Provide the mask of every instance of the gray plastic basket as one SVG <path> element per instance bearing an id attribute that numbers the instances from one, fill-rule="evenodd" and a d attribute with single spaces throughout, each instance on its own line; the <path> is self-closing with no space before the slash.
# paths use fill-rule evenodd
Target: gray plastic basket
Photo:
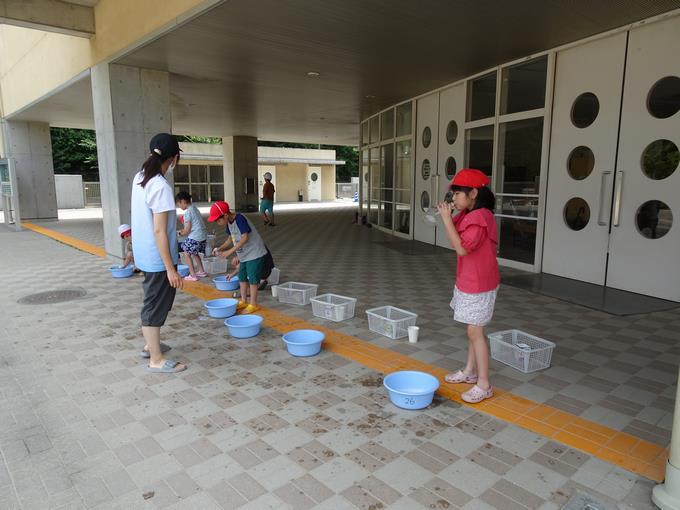
<path id="1" fill-rule="evenodd" d="M 311 300 L 312 308 L 314 316 L 338 322 L 352 318 L 354 316 L 355 306 L 357 299 L 329 293 L 314 297 Z"/>
<path id="2" fill-rule="evenodd" d="M 312 297 L 316 296 L 318 286 L 319 285 L 299 282 L 289 282 L 277 285 L 278 298 L 279 302 L 298 305 L 308 305 Z"/>
<path id="3" fill-rule="evenodd" d="M 519 330 L 514 329 L 488 334 L 491 352 L 491 357 L 495 360 L 510 366 L 524 373 L 530 373 L 550 367 L 552 352 L 556 345 L 554 343 L 526 333 Z"/>

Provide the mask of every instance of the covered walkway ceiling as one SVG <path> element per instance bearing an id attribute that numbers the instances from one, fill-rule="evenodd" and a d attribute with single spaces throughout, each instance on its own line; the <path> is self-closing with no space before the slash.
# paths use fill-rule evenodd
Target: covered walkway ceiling
<path id="1" fill-rule="evenodd" d="M 494 1 L 460 0 L 454 1 L 368 0 L 286 0 L 231 0 L 119 59 L 119 63 L 171 72 L 173 130 L 178 133 L 213 135 L 250 135 L 265 139 L 357 145 L 359 119 L 387 106 L 505 62 L 679 8 L 680 0 L 548 0 Z M 60 112 L 71 107 L 74 118 L 91 118 L 91 107 L 84 96 L 66 89 L 52 98 Z M 38 105 L 20 116 L 27 119 L 42 107 Z M 41 115 L 48 115 L 54 107 L 43 103 Z M 319 77 L 309 77 L 308 72 L 320 73 Z M 63 125 L 75 125 L 64 117 Z"/>

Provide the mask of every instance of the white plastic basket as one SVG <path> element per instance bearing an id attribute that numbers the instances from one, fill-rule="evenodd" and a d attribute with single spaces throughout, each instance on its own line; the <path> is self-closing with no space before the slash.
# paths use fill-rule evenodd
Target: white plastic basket
<path id="1" fill-rule="evenodd" d="M 220 257 L 209 257 L 201 256 L 201 258 L 205 271 L 210 274 L 219 274 L 227 272 L 228 268 L 228 260 L 224 258 Z"/>
<path id="2" fill-rule="evenodd" d="M 318 285 L 298 282 L 288 282 L 283 284 L 277 285 L 279 302 L 300 305 L 306 305 L 310 303 L 311 298 L 316 296 Z"/>
<path id="3" fill-rule="evenodd" d="M 514 329 L 488 334 L 491 352 L 491 357 L 495 360 L 510 366 L 524 373 L 529 373 L 544 369 L 550 366 L 553 349 L 555 348 L 555 343 L 540 338 L 523 332 L 519 330 Z"/>
<path id="4" fill-rule="evenodd" d="M 278 268 L 274 267 L 275 268 L 272 268 L 271 272 L 267 280 L 270 285 L 277 285 L 279 282 L 280 275 L 280 271 Z"/>
<path id="5" fill-rule="evenodd" d="M 314 316 L 338 322 L 352 318 L 354 316 L 355 306 L 357 299 L 329 293 L 315 297 L 311 299 L 312 308 Z"/>
<path id="6" fill-rule="evenodd" d="M 391 306 L 385 306 L 367 310 L 369 325 L 370 330 L 388 337 L 392 339 L 398 339 L 408 336 L 408 326 L 415 326 L 417 318 L 417 314 Z"/>

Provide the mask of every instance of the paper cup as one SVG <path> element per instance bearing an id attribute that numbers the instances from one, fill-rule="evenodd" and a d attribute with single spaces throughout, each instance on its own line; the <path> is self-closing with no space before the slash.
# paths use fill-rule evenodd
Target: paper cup
<path id="1" fill-rule="evenodd" d="M 276 285 L 272 285 L 271 288 L 272 297 L 275 298 L 277 298 L 278 294 L 278 288 Z"/>
<path id="2" fill-rule="evenodd" d="M 408 334 L 409 342 L 412 343 L 417 343 L 418 340 L 419 328 L 418 326 L 409 326 L 408 329 Z"/>

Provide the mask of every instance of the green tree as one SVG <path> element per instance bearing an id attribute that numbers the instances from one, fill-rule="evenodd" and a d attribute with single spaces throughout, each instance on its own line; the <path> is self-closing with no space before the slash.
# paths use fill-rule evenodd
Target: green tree
<path id="1" fill-rule="evenodd" d="M 97 153 L 95 132 L 91 130 L 60 128 L 50 128 L 52 144 L 53 163 L 55 174 L 61 174 L 82 175 L 84 181 L 99 181 L 99 176 L 97 158 Z"/>
<path id="2" fill-rule="evenodd" d="M 222 138 L 216 137 L 195 136 L 189 135 L 177 135 L 176 137 L 179 142 L 194 143 L 218 144 L 222 144 Z"/>

